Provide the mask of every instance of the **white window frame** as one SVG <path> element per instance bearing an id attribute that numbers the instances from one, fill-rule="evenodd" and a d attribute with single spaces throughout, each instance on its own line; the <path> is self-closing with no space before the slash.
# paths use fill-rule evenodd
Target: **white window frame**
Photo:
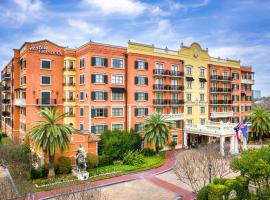
<path id="1" fill-rule="evenodd" d="M 80 111 L 79 113 L 80 113 L 79 115 L 80 117 L 84 117 L 85 115 L 85 111 L 84 107 L 79 107 Z M 83 115 L 81 115 L 81 110 L 82 108 L 83 110 Z"/>
<path id="2" fill-rule="evenodd" d="M 85 61 L 86 61 L 85 57 L 80 57 L 79 60 L 79 69 L 84 69 L 85 67 Z M 82 67 L 81 68 L 80 63 L 81 59 L 84 59 L 84 66 Z"/>
<path id="3" fill-rule="evenodd" d="M 124 107 L 111 107 L 111 117 L 124 117 L 125 115 L 125 111 Z M 123 111 L 122 115 L 120 116 L 114 116 L 113 113 L 113 109 L 122 109 Z"/>
<path id="4" fill-rule="evenodd" d="M 111 90 L 111 101 L 124 101 L 125 99 L 125 93 L 122 93 L 123 99 L 121 100 L 115 100 L 113 99 L 113 95 L 114 91 L 113 93 Z M 118 92 L 115 92 L 115 94 L 116 93 Z M 120 92 L 119 91 L 119 93 L 120 93 Z"/>
<path id="5" fill-rule="evenodd" d="M 111 84 L 114 85 L 124 85 L 125 83 L 125 75 L 123 74 L 112 74 L 111 77 Z M 116 76 L 122 76 L 123 78 L 123 83 L 113 83 L 113 78 L 114 76 L 118 77 Z M 115 78 L 115 80 L 116 80 L 116 79 Z"/>
<path id="6" fill-rule="evenodd" d="M 138 67 L 137 70 L 147 70 L 145 68 L 145 64 L 147 61 L 143 60 L 135 60 L 138 62 Z M 142 68 L 139 67 L 141 66 L 143 65 L 141 65 L 139 63 L 144 63 L 143 66 L 144 67 Z"/>
<path id="7" fill-rule="evenodd" d="M 40 69 L 43 70 L 52 70 L 52 59 L 44 59 L 46 58 L 42 59 L 44 58 L 40 59 Z M 42 61 L 49 61 L 50 63 L 50 67 L 51 68 L 47 69 L 42 68 Z"/>
<path id="8" fill-rule="evenodd" d="M 52 77 L 51 75 L 40 75 L 40 85 L 46 85 L 44 86 L 48 85 L 52 85 L 52 79 L 51 81 Z M 50 79 L 50 83 L 48 84 L 43 84 L 42 81 L 42 77 L 49 77 Z"/>
<path id="9" fill-rule="evenodd" d="M 124 127 L 125 123 L 123 122 L 112 122 L 111 124 L 111 128 L 112 132 L 114 130 L 123 130 L 126 128 Z M 123 129 L 114 129 L 112 128 L 114 124 L 115 125 L 120 125 L 120 123 L 123 127 Z"/>
<path id="10" fill-rule="evenodd" d="M 52 95 L 52 91 L 50 90 L 41 90 L 40 93 L 40 100 L 42 105 L 42 93 L 45 92 L 49 92 L 50 94 L 50 105 L 51 103 Z"/>
<path id="11" fill-rule="evenodd" d="M 85 91 L 84 90 L 80 90 L 79 93 L 79 101 L 82 101 L 80 102 L 85 101 Z M 81 100 L 81 93 L 83 93 L 83 100 Z"/>
<path id="12" fill-rule="evenodd" d="M 115 58 L 111 58 L 111 68 L 116 69 L 125 69 L 125 66 L 124 68 L 125 64 L 124 59 L 123 58 L 119 58 L 113 57 Z M 122 62 L 122 67 L 120 68 L 113 67 L 113 60 L 121 60 Z"/>
<path id="13" fill-rule="evenodd" d="M 79 75 L 79 85 L 85 85 L 85 75 L 84 73 L 80 74 Z M 81 78 L 82 75 L 84 77 L 83 80 L 84 80 L 83 83 L 80 82 Z"/>

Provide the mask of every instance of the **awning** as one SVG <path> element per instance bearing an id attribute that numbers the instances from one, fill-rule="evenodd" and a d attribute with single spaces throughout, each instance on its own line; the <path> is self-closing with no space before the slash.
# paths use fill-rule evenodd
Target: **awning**
<path id="1" fill-rule="evenodd" d="M 111 87 L 111 91 L 114 92 L 118 92 L 121 93 L 119 92 L 123 93 L 127 90 L 125 88 L 121 88 Z"/>
<path id="2" fill-rule="evenodd" d="M 199 78 L 200 82 L 206 82 L 208 81 L 204 78 Z"/>
<path id="3" fill-rule="evenodd" d="M 194 81 L 194 78 L 192 77 L 186 77 L 186 80 L 189 81 Z"/>

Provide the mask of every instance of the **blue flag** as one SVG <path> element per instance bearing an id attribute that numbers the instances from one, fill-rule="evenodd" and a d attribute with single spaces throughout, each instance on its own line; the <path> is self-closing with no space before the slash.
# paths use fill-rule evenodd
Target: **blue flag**
<path id="1" fill-rule="evenodd" d="M 247 125 L 242 123 L 240 126 L 240 129 L 243 135 L 246 139 L 248 142 L 248 126 Z"/>

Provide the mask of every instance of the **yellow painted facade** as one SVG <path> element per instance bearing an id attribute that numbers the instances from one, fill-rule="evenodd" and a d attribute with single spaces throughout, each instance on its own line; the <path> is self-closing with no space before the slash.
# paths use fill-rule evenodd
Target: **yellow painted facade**
<path id="1" fill-rule="evenodd" d="M 208 74 L 208 65 L 223 65 L 229 67 L 236 68 L 240 68 L 240 61 L 224 59 L 210 57 L 207 49 L 202 49 L 198 43 L 194 43 L 188 47 L 182 45 L 180 49 L 177 51 L 166 49 L 157 48 L 153 45 L 139 44 L 140 43 L 129 42 L 127 52 L 130 53 L 135 53 L 147 55 L 163 57 L 168 58 L 179 59 L 184 61 L 185 78 L 184 101 L 185 101 L 184 108 L 184 117 L 185 123 L 199 124 L 207 122 L 209 118 L 208 105 L 208 99 L 209 92 L 208 83 L 209 79 Z M 191 87 L 188 87 L 186 79 L 189 77 L 193 77 L 194 80 L 192 82 Z M 201 86 L 200 82 L 200 78 L 206 80 L 203 89 Z M 188 92 L 191 96 L 191 100 L 189 102 L 187 98 Z M 191 74 L 186 73 L 189 66 L 191 69 Z M 192 109 L 191 114 L 187 113 L 190 106 Z M 202 75 L 201 70 L 205 72 Z M 204 96 L 202 100 L 202 95 Z"/>
<path id="2" fill-rule="evenodd" d="M 64 107 L 65 111 L 71 114 L 69 116 L 64 119 L 64 123 L 69 124 L 75 124 L 75 105 L 76 105 L 75 101 L 71 101 L 69 100 L 70 98 L 69 93 L 72 92 L 73 92 L 73 98 L 75 99 L 75 77 L 75 70 L 73 70 L 70 69 L 71 65 L 70 61 L 74 62 L 73 63 L 73 68 L 75 69 L 76 67 L 76 58 L 72 57 L 65 57 L 64 60 L 64 79 L 63 83 L 66 83 L 66 85 L 64 85 L 64 99 L 67 99 L 65 100 L 64 101 Z M 74 85 L 70 85 L 71 82 L 70 77 L 73 77 L 73 81 Z M 72 108 L 73 115 L 70 111 L 70 108 Z"/>

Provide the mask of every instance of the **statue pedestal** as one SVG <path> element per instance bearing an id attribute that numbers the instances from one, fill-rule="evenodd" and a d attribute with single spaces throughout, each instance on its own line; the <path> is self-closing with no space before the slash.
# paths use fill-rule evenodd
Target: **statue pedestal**
<path id="1" fill-rule="evenodd" d="M 85 171 L 80 171 L 76 169 L 73 169 L 72 171 L 73 175 L 75 175 L 78 179 L 79 180 L 87 180 L 89 177 L 89 172 Z"/>

